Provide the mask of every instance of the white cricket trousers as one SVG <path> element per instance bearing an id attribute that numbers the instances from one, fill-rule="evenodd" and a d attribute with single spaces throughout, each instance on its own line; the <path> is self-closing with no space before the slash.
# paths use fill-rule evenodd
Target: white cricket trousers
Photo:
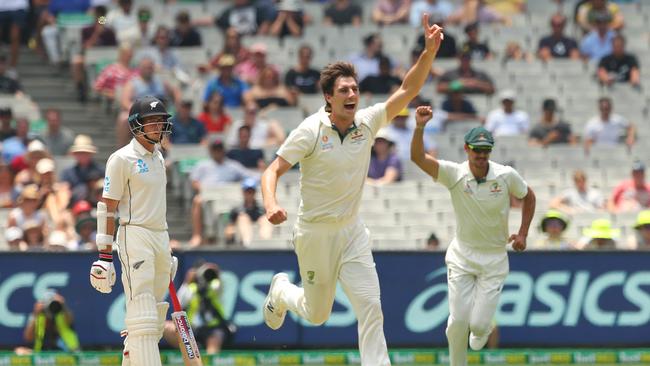
<path id="1" fill-rule="evenodd" d="M 450 366 L 467 366 L 467 358 L 468 336 L 470 331 L 476 336 L 481 337 L 490 332 L 493 319 L 505 279 L 509 271 L 509 265 L 506 249 L 500 250 L 478 250 L 462 244 L 454 239 L 447 250 L 445 260 L 447 267 L 449 315 L 446 333 L 449 346 Z"/>
<path id="2" fill-rule="evenodd" d="M 297 223 L 294 232 L 294 244 L 303 288 L 289 283 L 280 290 L 280 300 L 287 308 L 315 325 L 323 324 L 330 317 L 336 290 L 337 280 L 340 280 L 342 287 L 351 303 L 358 321 L 359 350 L 362 366 L 384 366 L 390 364 L 383 328 L 383 315 L 381 310 L 379 281 L 371 251 L 368 230 L 360 220 L 356 218 L 346 223 L 329 224 L 321 223 Z"/>
<path id="3" fill-rule="evenodd" d="M 118 252 L 122 270 L 121 277 L 125 293 L 126 303 L 126 311 L 125 322 L 128 332 L 128 336 L 124 343 L 124 355 L 122 365 L 145 366 L 160 366 L 161 362 L 158 345 L 161 336 L 169 303 L 163 302 L 169 285 L 171 266 L 171 255 L 169 245 L 169 237 L 167 231 L 153 231 L 142 227 L 130 225 L 124 225 L 119 227 L 117 238 Z"/>

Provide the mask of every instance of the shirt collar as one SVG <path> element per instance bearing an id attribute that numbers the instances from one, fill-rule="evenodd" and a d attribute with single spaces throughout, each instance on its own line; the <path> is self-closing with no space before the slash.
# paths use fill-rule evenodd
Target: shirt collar
<path id="1" fill-rule="evenodd" d="M 133 148 L 138 154 L 143 155 L 152 155 L 156 152 L 157 146 L 154 146 L 154 152 L 151 152 L 146 149 L 137 139 L 133 138 L 131 141 L 131 144 Z"/>
<path id="2" fill-rule="evenodd" d="M 322 106 L 317 113 L 318 113 L 318 117 L 321 123 L 326 126 L 330 127 L 337 131 L 334 124 L 333 125 L 330 119 L 330 114 L 325 111 L 325 106 Z M 352 124 L 348 130 L 349 131 L 354 129 L 357 128 L 356 119 L 356 117 Z"/>
<path id="3" fill-rule="evenodd" d="M 490 161 L 488 161 L 489 166 L 487 175 L 484 179 L 485 182 L 495 180 L 497 177 L 495 170 L 495 165 Z M 467 160 L 463 162 L 462 167 L 463 171 L 468 178 L 468 180 L 476 180 L 469 167 L 469 163 Z"/>

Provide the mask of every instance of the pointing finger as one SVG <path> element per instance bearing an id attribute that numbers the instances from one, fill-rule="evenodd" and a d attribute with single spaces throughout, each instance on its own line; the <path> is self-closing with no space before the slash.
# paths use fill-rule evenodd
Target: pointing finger
<path id="1" fill-rule="evenodd" d="M 429 15 L 428 13 L 424 13 L 422 17 L 422 24 L 424 29 L 427 30 L 429 29 Z"/>

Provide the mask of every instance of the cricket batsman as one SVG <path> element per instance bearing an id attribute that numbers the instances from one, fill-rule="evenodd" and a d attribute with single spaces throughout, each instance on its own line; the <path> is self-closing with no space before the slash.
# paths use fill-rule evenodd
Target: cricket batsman
<path id="1" fill-rule="evenodd" d="M 154 97 L 146 96 L 135 101 L 129 111 L 128 122 L 133 137 L 130 143 L 113 153 L 107 161 L 102 202 L 98 202 L 97 213 L 98 227 L 96 241 L 100 258 L 91 265 L 90 283 L 99 292 L 110 293 L 116 277 L 112 253 L 115 218 L 119 211 L 119 229 L 115 240 L 122 269 L 121 276 L 126 298 L 126 313 L 125 322 L 128 334 L 125 340 L 122 365 L 145 366 L 161 366 L 158 343 L 162 336 L 169 303 L 163 302 L 170 280 L 176 272 L 176 258 L 171 256 L 166 219 L 166 174 L 164 160 L 159 147 L 161 140 L 171 132 L 170 115 L 161 101 Z"/>
<path id="2" fill-rule="evenodd" d="M 534 193 L 515 169 L 488 160 L 495 144 L 492 134 L 482 127 L 473 128 L 464 137 L 467 160 L 461 164 L 437 159 L 425 153 L 423 145 L 423 133 L 425 125 L 432 117 L 431 107 L 419 107 L 416 111 L 416 125 L 411 146 L 411 160 L 436 181 L 446 187 L 450 192 L 457 223 L 456 234 L 447 250 L 445 260 L 447 264 L 449 315 L 446 333 L 448 340 L 451 366 L 466 366 L 468 335 L 470 348 L 477 351 L 484 347 L 493 328 L 493 319 L 505 279 L 509 271 L 509 265 L 506 245 L 512 242 L 512 248 L 519 252 L 525 250 L 528 231 L 534 214 L 536 201 Z M 523 200 L 521 224 L 516 234 L 508 235 L 508 221 L 511 195 Z"/>

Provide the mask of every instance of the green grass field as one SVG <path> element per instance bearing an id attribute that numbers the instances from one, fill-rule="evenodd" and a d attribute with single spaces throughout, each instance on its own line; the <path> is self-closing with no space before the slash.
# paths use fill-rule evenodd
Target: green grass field
<path id="1" fill-rule="evenodd" d="M 535 365 L 540 366 L 597 365 L 601 366 L 614 365 L 650 365 L 650 349 L 515 349 L 493 350 L 469 353 L 469 365 L 509 365 L 514 366 Z M 203 365 L 232 365 L 251 366 L 258 365 L 297 366 L 301 365 L 322 366 L 334 366 L 359 365 L 359 356 L 357 350 L 261 351 L 250 351 L 225 351 L 218 355 L 203 355 Z M 26 356 L 17 356 L 11 352 L 0 353 L 0 365 L 9 366 L 64 365 L 68 366 L 83 365 L 120 365 L 120 351 L 113 352 L 85 352 L 77 354 L 55 353 L 43 353 Z M 447 351 L 443 349 L 399 349 L 391 351 L 391 360 L 393 365 L 406 365 L 410 366 L 423 365 L 435 366 L 440 365 L 448 365 Z M 179 352 L 162 351 L 163 364 L 171 366 L 184 365 Z"/>

